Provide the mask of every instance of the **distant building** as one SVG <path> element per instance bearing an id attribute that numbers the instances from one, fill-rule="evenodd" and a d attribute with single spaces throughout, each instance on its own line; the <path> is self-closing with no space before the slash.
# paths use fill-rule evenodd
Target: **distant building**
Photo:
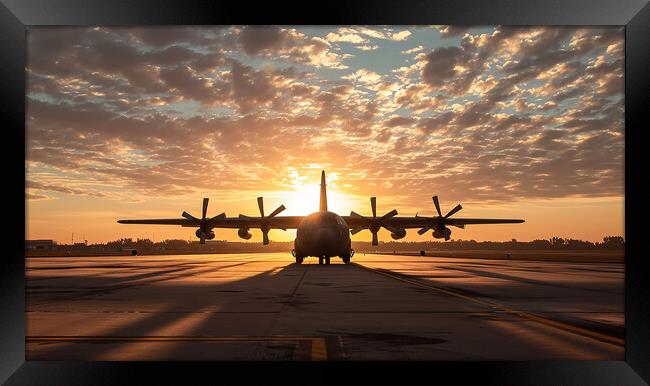
<path id="1" fill-rule="evenodd" d="M 25 246 L 27 250 L 52 250 L 56 248 L 56 245 L 53 240 L 26 240 L 25 242 Z"/>

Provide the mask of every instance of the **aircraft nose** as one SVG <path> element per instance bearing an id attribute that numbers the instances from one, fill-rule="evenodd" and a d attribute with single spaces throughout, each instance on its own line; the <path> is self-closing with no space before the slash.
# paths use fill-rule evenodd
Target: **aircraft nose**
<path id="1" fill-rule="evenodd" d="M 318 233 L 317 242 L 321 250 L 325 251 L 329 251 L 335 249 L 336 241 L 336 235 L 332 230 L 328 229 L 321 229 Z"/>

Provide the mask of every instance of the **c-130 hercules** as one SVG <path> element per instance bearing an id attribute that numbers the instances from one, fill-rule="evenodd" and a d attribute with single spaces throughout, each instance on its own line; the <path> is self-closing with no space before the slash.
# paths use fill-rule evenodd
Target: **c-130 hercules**
<path id="1" fill-rule="evenodd" d="M 437 196 L 432 197 L 438 216 L 430 217 L 417 216 L 413 217 L 397 217 L 398 213 L 395 209 L 377 218 L 376 197 L 371 197 L 372 216 L 363 216 L 352 211 L 349 216 L 344 216 L 328 211 L 325 172 L 321 171 L 320 210 L 307 216 L 276 216 L 287 208 L 282 204 L 268 215 L 265 215 L 262 196 L 257 198 L 260 217 L 251 217 L 241 214 L 237 217 L 228 217 L 223 213 L 207 219 L 208 198 L 203 198 L 202 219 L 197 218 L 183 211 L 181 219 L 160 219 L 118 220 L 118 223 L 129 224 L 150 224 L 179 225 L 185 227 L 198 227 L 196 234 L 202 244 L 215 237 L 213 228 L 238 228 L 239 237 L 247 240 L 252 237 L 250 228 L 259 228 L 263 235 L 263 244 L 269 244 L 268 232 L 272 229 L 298 229 L 292 253 L 297 264 L 302 263 L 305 257 L 312 256 L 319 258 L 319 264 L 330 264 L 330 257 L 339 256 L 345 264 L 349 263 L 354 252 L 351 246 L 350 232 L 353 235 L 367 228 L 372 234 L 372 245 L 378 245 L 377 234 L 381 227 L 391 232 L 391 237 L 396 240 L 405 237 L 407 228 L 420 228 L 417 233 L 421 235 L 432 229 L 433 238 L 450 239 L 451 231 L 447 226 L 462 228 L 469 224 L 521 223 L 525 220 L 515 219 L 486 219 L 450 218 L 463 207 L 459 204 L 443 216 Z"/>

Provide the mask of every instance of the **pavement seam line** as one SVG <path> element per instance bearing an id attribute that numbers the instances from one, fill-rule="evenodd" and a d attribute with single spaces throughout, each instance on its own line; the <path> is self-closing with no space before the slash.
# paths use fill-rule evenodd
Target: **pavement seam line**
<path id="1" fill-rule="evenodd" d="M 327 344 L 324 338 L 320 337 L 321 338 L 310 338 L 311 342 L 311 348 L 310 352 L 312 361 L 328 361 L 327 350 Z M 269 333 L 272 329 L 283 310 L 293 299 L 297 291 L 304 279 L 309 269 L 310 264 L 306 265 L 302 275 L 294 288 L 286 302 L 276 314 L 275 317 L 266 332 Z"/>

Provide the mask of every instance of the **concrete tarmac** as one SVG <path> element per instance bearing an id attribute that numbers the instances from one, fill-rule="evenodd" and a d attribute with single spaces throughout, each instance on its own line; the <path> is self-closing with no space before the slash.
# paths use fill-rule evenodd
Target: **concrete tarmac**
<path id="1" fill-rule="evenodd" d="M 624 360 L 624 266 L 619 263 L 569 263 L 358 254 L 353 257 L 354 264 L 346 265 L 334 257 L 331 265 L 318 265 L 318 260 L 310 257 L 301 265 L 294 264 L 290 253 L 258 254 L 27 258 L 27 360 L 40 360 L 448 360 Z"/>

